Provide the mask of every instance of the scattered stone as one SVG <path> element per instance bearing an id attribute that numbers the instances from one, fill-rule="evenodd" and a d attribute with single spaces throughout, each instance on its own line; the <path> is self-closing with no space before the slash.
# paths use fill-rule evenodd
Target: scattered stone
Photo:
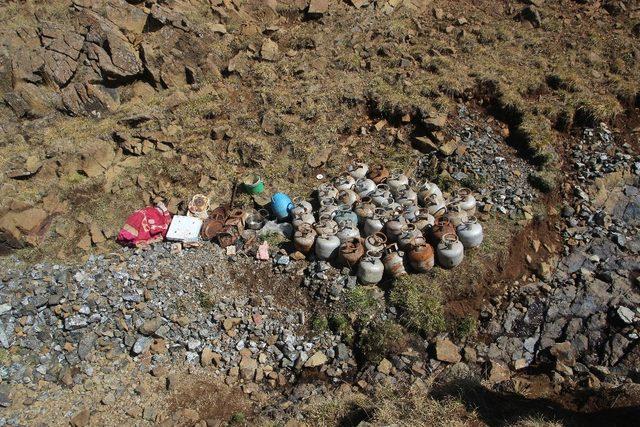
<path id="1" fill-rule="evenodd" d="M 257 361 L 249 356 L 243 356 L 240 362 L 239 369 L 239 373 L 241 377 L 246 380 L 250 380 L 250 381 L 254 379 L 257 367 Z"/>
<path id="2" fill-rule="evenodd" d="M 214 359 L 214 352 L 208 347 L 206 347 L 202 350 L 201 355 L 201 365 L 204 367 L 210 366 L 212 363 Z"/>
<path id="3" fill-rule="evenodd" d="M 490 361 L 489 366 L 489 373 L 488 380 L 492 383 L 499 383 L 508 380 L 510 377 L 510 371 L 506 365 L 499 361 Z"/>
<path id="4" fill-rule="evenodd" d="M 622 306 L 621 306 L 617 308 L 616 313 L 621 321 L 626 324 L 633 324 L 635 317 L 635 313 L 630 309 L 626 307 Z"/>
<path id="5" fill-rule="evenodd" d="M 139 337 L 135 342 L 132 348 L 132 352 L 136 355 L 147 352 L 150 348 L 151 345 L 153 341 L 153 339 L 149 337 Z"/>
<path id="6" fill-rule="evenodd" d="M 318 351 L 319 352 L 314 353 L 306 362 L 304 366 L 308 368 L 314 368 L 325 364 L 328 360 L 327 356 L 322 352 Z"/>
<path id="7" fill-rule="evenodd" d="M 71 418 L 70 423 L 71 427 L 85 427 L 90 425 L 91 414 L 89 410 L 87 409 L 83 409 Z"/>
<path id="8" fill-rule="evenodd" d="M 261 58 L 267 61 L 276 61 L 279 56 L 279 49 L 277 43 L 270 39 L 265 39 L 262 45 L 260 52 Z"/>
<path id="9" fill-rule="evenodd" d="M 143 419 L 151 422 L 155 422 L 157 418 L 158 414 L 158 411 L 154 408 L 150 406 L 148 406 L 144 408 L 143 413 Z"/>
<path id="10" fill-rule="evenodd" d="M 439 147 L 439 151 L 446 156 L 450 156 L 455 152 L 458 147 L 458 143 L 453 140 L 451 140 L 446 143 L 442 145 Z"/>
<path id="11" fill-rule="evenodd" d="M 155 318 L 147 320 L 140 326 L 139 331 L 142 334 L 147 336 L 152 335 L 159 329 L 163 322 L 160 317 L 155 317 Z"/>
<path id="12" fill-rule="evenodd" d="M 380 362 L 377 367 L 378 372 L 379 372 L 385 375 L 389 375 L 393 366 L 389 360 L 385 358 L 383 358 Z"/>

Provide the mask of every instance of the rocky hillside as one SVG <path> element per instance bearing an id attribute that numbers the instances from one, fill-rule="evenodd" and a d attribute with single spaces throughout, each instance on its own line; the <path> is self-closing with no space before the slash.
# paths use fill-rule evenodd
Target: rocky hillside
<path id="1" fill-rule="evenodd" d="M 0 424 L 5 425 L 427 425 L 634 425 L 640 398 L 640 118 L 640 2 L 634 1 L 267 0 L 32 0 L 0 3 L 0 385 Z M 269 237 L 269 261 L 257 261 L 258 240 L 244 239 L 230 252 L 209 241 L 191 249 L 161 242 L 148 249 L 122 248 L 114 239 L 130 212 L 161 201 L 172 214 L 184 214 L 193 194 L 205 193 L 215 206 L 231 202 L 233 184 L 249 172 L 263 176 L 269 194 L 278 191 L 310 200 L 318 184 L 343 172 L 353 160 L 400 169 L 417 182 L 432 181 L 449 194 L 465 186 L 473 190 L 486 237 L 482 247 L 469 252 L 459 268 L 385 279 L 378 286 L 362 286 L 350 270 L 297 253 L 286 239 Z M 245 209 L 264 206 L 261 199 L 238 193 L 234 206 Z"/>

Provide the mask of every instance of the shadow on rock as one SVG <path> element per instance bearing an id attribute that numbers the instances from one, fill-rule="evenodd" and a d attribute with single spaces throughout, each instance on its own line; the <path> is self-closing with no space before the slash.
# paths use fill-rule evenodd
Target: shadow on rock
<path id="1" fill-rule="evenodd" d="M 433 391 L 432 396 L 438 400 L 454 398 L 466 406 L 468 410 L 475 411 L 482 420 L 489 426 L 509 426 L 524 420 L 544 420 L 559 423 L 564 426 L 626 426 L 637 425 L 637 421 L 640 414 L 640 405 L 636 404 L 622 407 L 603 409 L 612 400 L 610 396 L 601 395 L 593 391 L 585 392 L 583 399 L 585 403 L 583 412 L 571 410 L 552 400 L 543 398 L 530 398 L 511 392 L 499 392 L 488 389 L 476 381 L 467 379 L 458 379 L 439 387 Z M 634 402 L 640 402 L 639 395 Z"/>

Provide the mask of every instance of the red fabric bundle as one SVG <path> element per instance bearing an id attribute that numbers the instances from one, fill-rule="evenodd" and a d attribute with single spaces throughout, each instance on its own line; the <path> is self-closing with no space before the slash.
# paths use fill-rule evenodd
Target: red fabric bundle
<path id="1" fill-rule="evenodd" d="M 128 217 L 117 238 L 118 242 L 124 245 L 131 246 L 140 246 L 162 241 L 166 235 L 171 221 L 171 216 L 164 206 L 148 207 L 136 211 Z"/>

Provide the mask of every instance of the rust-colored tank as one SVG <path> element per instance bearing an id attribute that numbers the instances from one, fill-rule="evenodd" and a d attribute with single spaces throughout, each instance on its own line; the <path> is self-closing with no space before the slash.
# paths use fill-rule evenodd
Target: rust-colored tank
<path id="1" fill-rule="evenodd" d="M 433 248 L 430 244 L 423 242 L 413 242 L 407 255 L 409 264 L 415 272 L 423 273 L 433 268 L 435 261 Z"/>
<path id="2" fill-rule="evenodd" d="M 404 265 L 404 259 L 403 261 L 404 253 L 401 251 L 399 251 L 397 244 L 392 244 L 386 247 L 385 253 L 386 252 L 382 260 L 386 272 L 393 277 L 399 277 L 407 274 Z"/>
<path id="3" fill-rule="evenodd" d="M 447 219 L 442 217 L 441 218 L 437 218 L 434 225 L 431 229 L 431 240 L 435 246 L 440 242 L 445 234 L 449 234 L 451 233 L 455 234 L 455 228 L 451 222 Z"/>
<path id="4" fill-rule="evenodd" d="M 351 268 L 357 264 L 364 255 L 365 251 L 362 243 L 362 239 L 357 237 L 349 239 L 342 243 L 339 249 L 339 261 L 343 264 Z"/>
<path id="5" fill-rule="evenodd" d="M 368 173 L 368 177 L 377 184 L 383 183 L 388 178 L 390 174 L 388 169 L 384 165 L 380 164 L 376 164 L 371 167 Z"/>

